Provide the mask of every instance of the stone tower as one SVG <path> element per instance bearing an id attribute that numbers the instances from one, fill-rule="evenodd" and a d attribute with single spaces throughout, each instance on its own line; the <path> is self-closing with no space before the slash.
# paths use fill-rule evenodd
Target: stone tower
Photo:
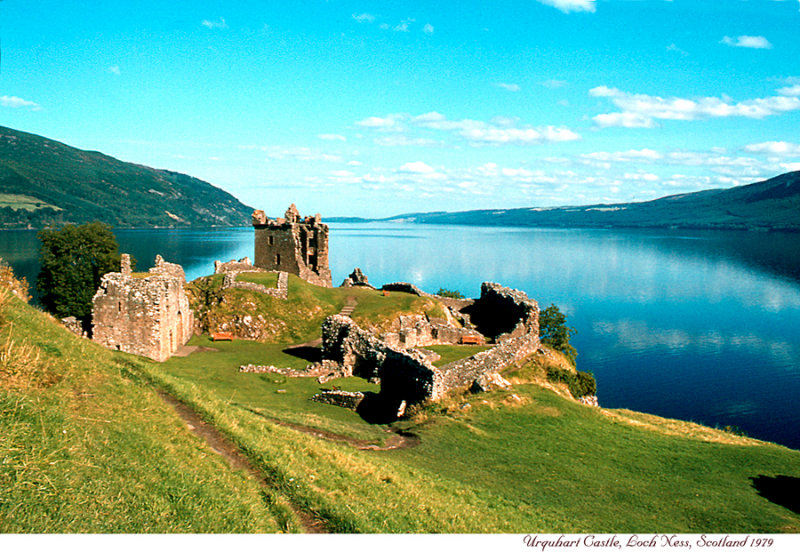
<path id="1" fill-rule="evenodd" d="M 313 284 L 326 287 L 333 287 L 328 261 L 328 226 L 321 223 L 319 214 L 302 218 L 293 203 L 286 211 L 284 218 L 269 219 L 262 210 L 253 211 L 252 220 L 255 231 L 255 266 L 268 270 L 292 273 Z"/>

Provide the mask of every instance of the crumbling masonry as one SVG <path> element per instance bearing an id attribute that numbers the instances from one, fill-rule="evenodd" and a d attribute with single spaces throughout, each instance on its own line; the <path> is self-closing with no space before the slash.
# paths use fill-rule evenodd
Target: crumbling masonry
<path id="1" fill-rule="evenodd" d="M 427 400 L 437 400 L 451 390 L 467 386 L 533 354 L 540 346 L 538 318 L 539 312 L 538 304 L 523 292 L 486 282 L 482 285 L 480 299 L 461 301 L 461 313 L 471 317 L 482 334 L 493 338 L 497 345 L 490 349 L 440 367 L 435 367 L 427 357 L 416 349 L 398 347 L 398 343 L 389 343 L 360 328 L 348 317 L 337 315 L 327 318 L 322 327 L 322 367 L 331 371 L 331 376 L 344 377 L 355 375 L 381 382 L 381 394 L 387 401 L 398 404 L 404 401 L 410 404 Z"/>
<path id="2" fill-rule="evenodd" d="M 253 211 L 252 221 L 255 231 L 255 266 L 272 271 L 282 271 L 294 274 L 313 284 L 326 287 L 333 287 L 328 260 L 328 226 L 320 222 L 320 215 L 302 218 L 293 203 L 287 210 L 284 218 L 269 219 L 262 210 Z"/>
<path id="3" fill-rule="evenodd" d="M 93 299 L 93 340 L 106 347 L 150 358 L 157 361 L 164 361 L 189 340 L 193 332 L 194 318 L 184 288 L 186 281 L 181 265 L 165 262 L 160 255 L 155 258 L 155 266 L 146 274 L 132 274 L 129 255 L 124 254 L 122 259 L 120 272 L 107 274 L 102 278 L 100 287 Z"/>

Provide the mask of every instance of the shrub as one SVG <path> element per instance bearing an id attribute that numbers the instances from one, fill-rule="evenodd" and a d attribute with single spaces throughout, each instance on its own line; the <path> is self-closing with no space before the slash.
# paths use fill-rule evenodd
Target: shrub
<path id="1" fill-rule="evenodd" d="M 451 290 L 444 288 L 440 288 L 435 294 L 444 297 L 459 299 L 464 299 L 465 297 L 460 291 L 456 290 Z"/>
<path id="2" fill-rule="evenodd" d="M 576 373 L 561 369 L 555 366 L 549 366 L 547 369 L 547 379 L 554 383 L 562 383 L 566 384 L 571 394 L 576 398 L 596 394 L 596 382 L 592 373 L 580 371 Z"/>

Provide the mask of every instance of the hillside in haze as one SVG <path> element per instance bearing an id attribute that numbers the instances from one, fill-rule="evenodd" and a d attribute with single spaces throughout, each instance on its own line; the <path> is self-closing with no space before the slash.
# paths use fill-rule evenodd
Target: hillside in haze
<path id="1" fill-rule="evenodd" d="M 251 209 L 230 194 L 201 180 L 179 173 L 123 162 L 98 152 L 80 150 L 40 136 L 0 127 L 0 228 L 38 228 L 66 223 L 81 223 L 98 220 L 116 227 L 196 227 L 249 225 Z"/>
<path id="2" fill-rule="evenodd" d="M 717 189 L 670 196 L 646 202 L 546 208 L 527 208 L 405 214 L 380 220 L 435 224 L 558 227 L 624 227 L 633 228 L 662 227 L 708 229 L 777 230 L 800 231 L 800 171 L 781 175 L 762 182 L 726 189 Z"/>

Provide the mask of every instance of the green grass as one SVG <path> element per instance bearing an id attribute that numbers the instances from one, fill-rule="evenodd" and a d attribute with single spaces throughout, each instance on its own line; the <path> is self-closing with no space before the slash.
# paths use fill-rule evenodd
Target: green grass
<path id="1" fill-rule="evenodd" d="M 262 285 L 268 288 L 277 288 L 278 276 L 278 272 L 245 272 L 237 275 L 237 280 L 241 281 L 254 283 Z"/>
<path id="2" fill-rule="evenodd" d="M 492 346 L 468 345 L 433 345 L 424 348 L 433 351 L 440 355 L 440 359 L 434 362 L 434 366 L 440 367 L 455 361 L 472 356 L 480 352 L 490 349 Z"/>
<path id="3" fill-rule="evenodd" d="M 518 383 L 513 390 L 453 397 L 418 410 L 413 419 L 394 424 L 421 436 L 419 447 L 392 451 L 364 451 L 282 427 L 253 412 L 363 438 L 378 436 L 385 428 L 367 424 L 354 413 L 334 407 L 319 408 L 305 399 L 319 387 L 309 380 L 283 380 L 272 375 L 238 374 L 226 368 L 222 353 L 210 353 L 191 368 L 190 356 L 181 367 L 173 360 L 163 365 L 147 364 L 148 373 L 201 410 L 252 455 L 253 460 L 283 483 L 280 490 L 326 519 L 336 531 L 361 532 L 800 532 L 800 516 L 758 495 L 750 480 L 761 475 L 800 477 L 800 452 L 685 423 L 624 411 L 610 411 L 582 406 L 537 385 Z M 517 378 L 534 372 L 529 365 L 515 373 Z M 356 379 L 353 388 L 369 385 Z M 287 389 L 285 394 L 273 393 L 276 388 Z"/>
<path id="4" fill-rule="evenodd" d="M 3 306 L 5 323 L 0 330 L 0 342 L 17 344 L 12 356 L 25 353 L 26 363 L 49 375 L 43 379 L 16 369 L 16 377 L 9 377 L 13 366 L 4 355 L 0 371 L 0 533 L 91 533 L 270 532 L 293 529 L 292 514 L 279 494 L 264 489 L 247 474 L 234 470 L 193 434 L 141 375 L 149 362 L 121 353 L 112 353 L 59 327 L 52 319 L 13 298 Z"/>
<path id="5" fill-rule="evenodd" d="M 288 300 L 278 299 L 265 294 L 243 289 L 228 289 L 223 291 L 224 301 L 212 307 L 209 316 L 212 332 L 223 324 L 230 324 L 246 315 L 256 318 L 262 316 L 260 340 L 271 343 L 299 343 L 320 337 L 320 327 L 326 317 L 340 312 L 350 297 L 358 302 L 351 316 L 362 328 L 370 328 L 376 331 L 388 331 L 400 314 L 425 314 L 428 310 L 438 314 L 441 307 L 437 301 L 407 293 L 393 292 L 386 298 L 382 292 L 365 288 L 329 288 L 313 285 L 290 273 L 288 284 Z M 256 283 L 270 282 L 277 275 L 268 273 L 248 273 L 242 279 Z M 198 295 L 191 291 L 198 284 L 194 283 L 189 286 L 193 307 L 196 312 L 201 308 Z M 216 275 L 210 280 L 215 288 L 220 288 L 222 283 L 221 275 Z"/>
<path id="6" fill-rule="evenodd" d="M 0 208 L 7 207 L 17 210 L 34 211 L 39 209 L 48 208 L 56 210 L 61 210 L 60 208 L 30 196 L 17 194 L 6 194 L 0 193 Z"/>

